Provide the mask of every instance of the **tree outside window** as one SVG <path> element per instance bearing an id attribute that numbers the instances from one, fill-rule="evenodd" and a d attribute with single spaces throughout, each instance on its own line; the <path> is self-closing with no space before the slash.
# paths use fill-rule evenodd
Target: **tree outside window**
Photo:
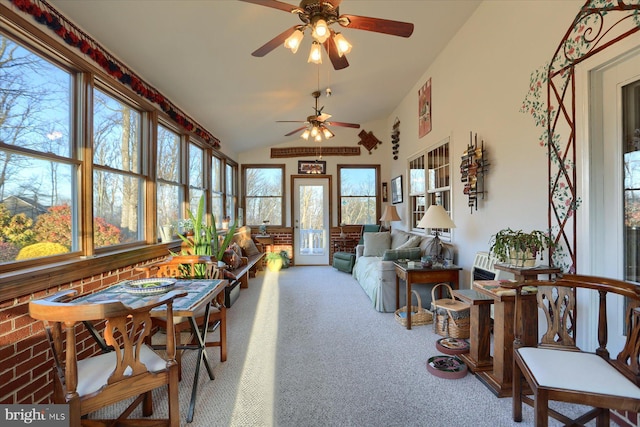
<path id="1" fill-rule="evenodd" d="M 380 216 L 379 211 L 380 206 L 378 188 L 380 187 L 379 182 L 379 165 L 374 165 L 350 166 L 338 165 L 339 187 L 340 192 L 338 196 L 340 209 L 339 214 L 339 224 L 373 224 L 377 223 Z"/>
<path id="2" fill-rule="evenodd" d="M 268 225 L 283 225 L 284 187 L 284 165 L 273 165 L 257 166 L 243 165 L 246 225 L 260 226 L 264 221 L 268 221 Z"/>

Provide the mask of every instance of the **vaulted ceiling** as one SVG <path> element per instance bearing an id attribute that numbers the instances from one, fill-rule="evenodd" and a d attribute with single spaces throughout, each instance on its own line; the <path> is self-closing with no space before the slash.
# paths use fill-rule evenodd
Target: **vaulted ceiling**
<path id="1" fill-rule="evenodd" d="M 353 45 L 353 51 L 347 56 L 350 66 L 342 70 L 334 70 L 326 55 L 322 65 L 306 63 L 312 37 L 307 33 L 299 50 L 295 55 L 281 45 L 263 58 L 252 57 L 252 52 L 286 29 L 300 23 L 297 16 L 279 10 L 234 0 L 90 0 L 49 0 L 50 3 L 220 140 L 224 151 L 241 152 L 260 146 L 269 146 L 296 139 L 297 135 L 287 137 L 283 136 L 297 127 L 295 123 L 275 123 L 279 120 L 303 120 L 313 113 L 314 100 L 310 94 L 319 87 L 323 92 L 320 103 L 335 121 L 364 123 L 387 117 L 414 86 L 436 57 L 479 5 L 480 0 L 393 0 L 387 1 L 343 0 L 339 12 L 414 23 L 415 29 L 410 39 L 354 29 L 343 29 L 342 33 Z M 332 97 L 324 97 L 326 87 L 331 87 Z M 334 128 L 335 132 L 355 132 L 351 129 Z"/>

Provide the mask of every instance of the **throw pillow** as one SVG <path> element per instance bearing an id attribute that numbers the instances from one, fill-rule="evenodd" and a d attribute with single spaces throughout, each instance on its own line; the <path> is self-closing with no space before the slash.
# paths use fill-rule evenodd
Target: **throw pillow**
<path id="1" fill-rule="evenodd" d="M 421 241 L 422 237 L 420 236 L 415 235 L 413 236 L 412 236 L 405 242 L 399 246 L 396 247 L 396 249 L 404 249 L 418 247 Z"/>
<path id="2" fill-rule="evenodd" d="M 242 257 L 243 255 L 243 253 L 241 247 L 235 242 L 231 243 L 228 248 L 232 250 L 236 253 L 238 257 Z"/>
<path id="3" fill-rule="evenodd" d="M 239 242 L 239 244 L 242 249 L 248 258 L 252 256 L 260 253 L 260 252 L 255 244 L 252 239 L 248 238 L 250 239 L 244 239 Z"/>
<path id="4" fill-rule="evenodd" d="M 364 237 L 364 257 L 373 256 L 381 257 L 384 253 L 385 250 L 390 249 L 391 239 L 389 232 L 379 232 L 375 233 L 365 233 L 363 237 Z"/>
<path id="5" fill-rule="evenodd" d="M 420 259 L 421 251 L 419 247 L 411 247 L 413 248 L 399 249 L 389 249 L 384 252 L 383 257 L 383 261 L 394 261 L 400 259 L 405 259 L 416 260 Z"/>
<path id="6" fill-rule="evenodd" d="M 403 244 L 411 237 L 410 233 L 399 230 L 394 230 L 391 234 L 391 243 L 390 247 L 391 249 L 395 249 L 402 245 Z"/>

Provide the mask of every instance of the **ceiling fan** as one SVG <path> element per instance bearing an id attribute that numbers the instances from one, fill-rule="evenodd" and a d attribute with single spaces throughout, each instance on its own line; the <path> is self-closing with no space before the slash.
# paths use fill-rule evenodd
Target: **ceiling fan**
<path id="1" fill-rule="evenodd" d="M 351 51 L 351 45 L 340 32 L 336 32 L 329 27 L 336 22 L 343 27 L 363 30 L 405 37 L 411 36 L 414 28 L 413 24 L 399 21 L 345 14 L 339 15 L 338 8 L 342 0 L 301 0 L 299 7 L 275 0 L 239 0 L 273 8 L 296 14 L 303 23 L 302 25 L 296 25 L 286 30 L 253 52 L 253 56 L 260 57 L 264 56 L 282 44 L 296 53 L 304 36 L 305 29 L 309 28 L 314 39 L 308 61 L 318 64 L 322 62 L 321 45 L 323 45 L 328 54 L 334 68 L 338 70 L 348 67 L 349 63 L 344 55 Z"/>
<path id="2" fill-rule="evenodd" d="M 335 136 L 327 126 L 334 126 L 354 128 L 360 128 L 359 124 L 332 121 L 328 121 L 331 115 L 322 112 L 324 107 L 318 108 L 318 99 L 320 96 L 320 91 L 315 91 L 311 94 L 315 99 L 315 115 L 308 116 L 306 121 L 278 121 L 276 122 L 289 123 L 305 123 L 304 125 L 284 135 L 286 136 L 290 136 L 304 129 L 304 131 L 300 136 L 307 141 L 311 136 L 316 142 L 320 142 L 322 138 L 329 139 Z"/>

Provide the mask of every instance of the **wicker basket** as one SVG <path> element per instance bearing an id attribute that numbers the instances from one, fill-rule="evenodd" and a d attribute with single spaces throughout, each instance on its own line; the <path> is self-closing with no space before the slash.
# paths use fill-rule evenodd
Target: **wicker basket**
<path id="1" fill-rule="evenodd" d="M 416 291 L 412 290 L 412 295 L 415 295 L 417 299 L 417 306 L 411 306 L 411 326 L 418 326 L 427 324 L 431 323 L 433 318 L 431 312 L 423 308 L 420 296 Z M 405 306 L 395 311 L 395 318 L 397 322 L 403 326 L 407 327 L 407 306 Z"/>
<path id="2" fill-rule="evenodd" d="M 452 291 L 450 286 L 445 283 L 441 283 L 434 286 L 431 292 L 432 301 L 431 308 L 434 318 L 434 330 L 437 334 L 445 337 L 462 338 L 470 338 L 470 306 L 467 304 L 452 297 Z M 451 297 L 435 300 L 435 290 L 441 286 L 446 287 Z"/>

